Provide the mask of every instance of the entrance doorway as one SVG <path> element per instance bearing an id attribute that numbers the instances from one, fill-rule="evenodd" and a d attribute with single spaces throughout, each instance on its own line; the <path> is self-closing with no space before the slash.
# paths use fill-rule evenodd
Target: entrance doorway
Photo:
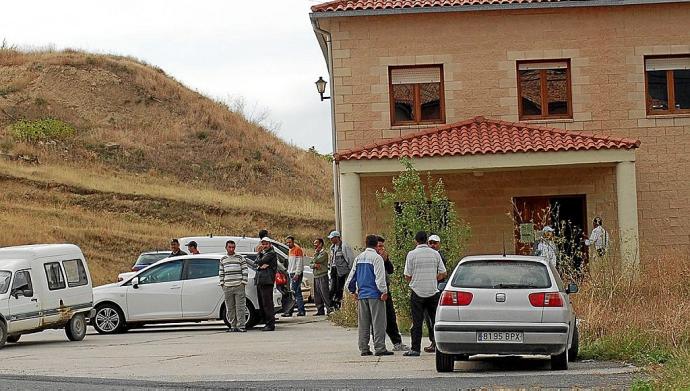
<path id="1" fill-rule="evenodd" d="M 573 266 L 579 269 L 583 263 L 587 261 L 587 251 L 584 245 L 584 235 L 587 231 L 586 195 L 559 195 L 555 196 L 519 197 L 513 198 L 514 210 L 516 254 L 527 255 L 533 254 L 540 237 L 540 232 L 544 226 L 548 225 L 555 229 L 558 240 L 559 250 L 571 261 Z"/>

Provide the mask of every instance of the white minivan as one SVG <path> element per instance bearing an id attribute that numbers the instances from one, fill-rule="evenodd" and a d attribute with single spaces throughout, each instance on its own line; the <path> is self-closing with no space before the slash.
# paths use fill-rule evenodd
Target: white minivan
<path id="1" fill-rule="evenodd" d="M 7 342 L 16 343 L 22 334 L 34 333 L 48 329 L 57 329 L 64 328 L 68 339 L 72 341 L 81 341 L 86 335 L 86 315 L 91 311 L 93 303 L 92 283 L 87 263 L 79 247 L 71 244 L 43 244 L 0 248 L 0 348 Z"/>

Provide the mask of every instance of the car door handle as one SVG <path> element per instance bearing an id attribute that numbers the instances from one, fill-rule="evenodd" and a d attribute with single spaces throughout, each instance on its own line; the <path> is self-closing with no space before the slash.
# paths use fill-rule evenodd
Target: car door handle
<path id="1" fill-rule="evenodd" d="M 36 302 L 39 300 L 36 298 L 32 298 L 31 300 L 32 302 Z"/>
<path id="2" fill-rule="evenodd" d="M 182 289 L 181 288 L 181 286 L 175 286 L 173 287 L 169 288 L 172 290 Z"/>

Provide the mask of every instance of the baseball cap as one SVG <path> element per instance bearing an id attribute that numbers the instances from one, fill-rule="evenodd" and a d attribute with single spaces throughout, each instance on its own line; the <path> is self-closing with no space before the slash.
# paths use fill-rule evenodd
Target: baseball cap
<path id="1" fill-rule="evenodd" d="M 428 239 L 428 241 L 441 242 L 440 237 L 437 235 L 431 235 Z"/>
<path id="2" fill-rule="evenodd" d="M 185 246 L 199 247 L 198 246 L 198 245 L 196 241 L 191 241 L 185 244 Z"/>
<path id="3" fill-rule="evenodd" d="M 341 237 L 341 235 L 339 231 L 333 230 L 328 236 L 329 239 L 331 239 L 335 237 Z"/>
<path id="4" fill-rule="evenodd" d="M 264 242 L 270 242 L 271 240 L 270 238 L 266 236 L 266 237 L 261 238 L 261 240 L 259 241 Z"/>

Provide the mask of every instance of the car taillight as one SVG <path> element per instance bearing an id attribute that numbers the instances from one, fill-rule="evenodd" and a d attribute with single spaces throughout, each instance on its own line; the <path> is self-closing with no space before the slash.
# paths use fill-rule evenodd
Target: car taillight
<path id="1" fill-rule="evenodd" d="M 541 292 L 539 293 L 533 293 L 529 295 L 529 299 L 532 306 L 537 307 L 563 307 L 563 301 L 560 293 L 556 292 Z"/>
<path id="2" fill-rule="evenodd" d="M 473 298 L 473 294 L 469 292 L 443 291 L 440 301 L 440 306 L 466 306 L 470 304 Z"/>

